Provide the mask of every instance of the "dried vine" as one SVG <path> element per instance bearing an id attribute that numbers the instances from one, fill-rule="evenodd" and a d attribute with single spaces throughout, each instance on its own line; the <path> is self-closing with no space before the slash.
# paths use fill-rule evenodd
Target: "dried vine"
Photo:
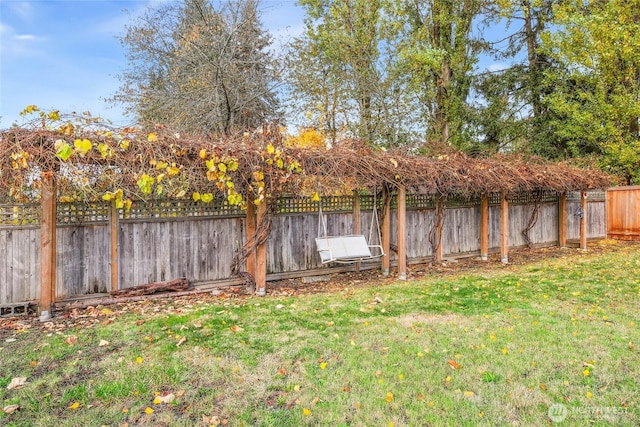
<path id="1" fill-rule="evenodd" d="M 534 198 L 534 207 L 528 221 L 526 228 L 522 230 L 522 234 L 528 247 L 528 248 L 532 248 L 533 244 L 530 237 L 530 232 L 533 228 L 537 222 L 538 217 L 542 199 L 542 192 L 536 191 Z"/>

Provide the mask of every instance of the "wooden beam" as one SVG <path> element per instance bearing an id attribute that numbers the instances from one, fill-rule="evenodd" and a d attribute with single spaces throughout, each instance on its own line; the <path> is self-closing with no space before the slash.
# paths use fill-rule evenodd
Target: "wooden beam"
<path id="1" fill-rule="evenodd" d="M 509 243 L 508 245 L 509 235 L 508 202 L 506 198 L 506 193 L 502 191 L 501 195 L 500 210 L 501 215 L 500 228 L 500 241 L 501 259 L 502 263 L 508 263 Z"/>
<path id="2" fill-rule="evenodd" d="M 249 242 L 255 239 L 256 227 L 256 221 L 255 206 L 251 196 L 247 202 L 246 216 L 246 220 L 245 241 Z M 255 250 L 249 249 L 246 260 L 246 270 L 251 276 L 255 282 L 256 276 L 256 259 Z"/>
<path id="3" fill-rule="evenodd" d="M 391 211 L 390 207 L 391 205 L 391 194 L 386 187 L 383 190 L 383 215 L 381 235 L 382 240 L 381 244 L 383 248 L 384 255 L 382 258 L 382 271 L 383 275 L 388 276 L 390 272 L 390 229 L 391 219 L 390 215 Z"/>
<path id="4" fill-rule="evenodd" d="M 587 212 L 588 208 L 587 201 L 587 192 L 582 190 L 581 195 L 581 202 L 582 216 L 580 220 L 580 249 L 586 252 L 587 250 Z"/>
<path id="5" fill-rule="evenodd" d="M 267 272 L 266 263 L 266 241 L 256 246 L 256 259 L 255 272 L 256 294 L 263 297 L 266 293 L 266 276 Z M 266 199 L 257 208 L 257 228 L 260 228 L 266 219 L 267 208 L 266 203 Z"/>
<path id="6" fill-rule="evenodd" d="M 484 262 L 488 260 L 489 232 L 489 216 L 488 195 L 484 193 L 481 197 L 480 214 L 480 234 L 481 258 Z"/>
<path id="7" fill-rule="evenodd" d="M 110 227 L 110 256 L 111 290 L 113 292 L 119 290 L 119 217 L 115 199 L 113 200 L 110 209 L 109 225 Z"/>
<path id="8" fill-rule="evenodd" d="M 566 248 L 567 244 L 567 197 L 566 193 L 562 193 L 559 197 L 558 218 L 559 245 L 562 248 Z"/>
<path id="9" fill-rule="evenodd" d="M 56 194 L 55 177 L 53 172 L 46 172 L 41 175 L 42 182 L 41 193 L 41 214 L 40 237 L 40 294 L 38 310 L 40 317 L 40 321 L 45 321 L 50 319 L 52 315 L 53 305 L 55 301 L 56 271 Z"/>
<path id="10" fill-rule="evenodd" d="M 436 201 L 436 215 L 435 219 L 437 222 L 436 226 L 437 228 L 436 233 L 437 245 L 435 257 L 437 262 L 442 262 L 444 258 L 443 241 L 443 232 L 444 210 L 444 204 L 441 198 L 437 196 Z"/>
<path id="11" fill-rule="evenodd" d="M 354 229 L 354 235 L 361 235 L 360 218 L 361 211 L 360 206 L 360 198 L 358 192 L 354 191 L 353 193 L 354 197 L 353 213 Z M 360 262 L 355 262 L 355 268 L 356 272 L 360 272 Z M 367 243 L 370 245 L 373 243 L 369 242 Z"/>
<path id="12" fill-rule="evenodd" d="M 407 252 L 406 248 L 407 244 L 406 219 L 406 189 L 403 185 L 398 188 L 397 226 L 398 268 L 398 276 L 399 280 L 406 280 L 407 276 Z"/>

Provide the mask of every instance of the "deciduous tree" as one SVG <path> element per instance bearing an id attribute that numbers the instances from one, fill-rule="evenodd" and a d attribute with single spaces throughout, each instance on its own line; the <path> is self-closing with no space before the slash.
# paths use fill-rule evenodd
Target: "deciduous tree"
<path id="1" fill-rule="evenodd" d="M 127 52 L 129 67 L 121 76 L 122 85 L 111 101 L 126 103 L 130 112 L 145 121 L 170 125 L 178 130 L 196 134 L 221 133 L 227 134 L 253 128 L 277 115 L 275 88 L 278 84 L 276 62 L 268 50 L 271 42 L 270 37 L 261 27 L 257 0 L 229 0 L 214 4 L 207 0 L 185 0 L 183 4 L 166 3 L 158 7 L 151 7 L 140 17 L 126 27 L 126 34 L 120 39 Z"/>

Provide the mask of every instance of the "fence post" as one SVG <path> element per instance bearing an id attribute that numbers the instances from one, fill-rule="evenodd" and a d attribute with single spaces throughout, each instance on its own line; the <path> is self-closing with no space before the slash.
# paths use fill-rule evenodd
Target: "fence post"
<path id="1" fill-rule="evenodd" d="M 382 244 L 384 255 L 382 258 L 382 272 L 384 276 L 388 276 L 390 271 L 390 227 L 391 221 L 390 215 L 391 197 L 391 193 L 386 186 L 383 189 L 383 210 L 382 233 Z"/>
<path id="2" fill-rule="evenodd" d="M 567 244 L 567 195 L 563 192 L 559 197 L 558 225 L 559 235 L 559 246 L 562 248 L 566 248 Z"/>
<path id="3" fill-rule="evenodd" d="M 55 301 L 56 271 L 56 189 L 54 172 L 44 172 L 41 176 L 42 181 L 41 200 L 40 251 L 40 296 L 38 310 L 40 317 L 40 321 L 45 321 L 51 318 Z"/>
<path id="4" fill-rule="evenodd" d="M 488 260 L 489 220 L 488 195 L 483 193 L 481 197 L 480 214 L 480 242 L 481 250 L 480 252 L 481 260 L 486 261 Z"/>
<path id="5" fill-rule="evenodd" d="M 246 220 L 245 241 L 250 242 L 256 238 L 256 221 L 255 206 L 251 196 L 247 202 L 246 216 Z M 255 250 L 251 249 L 247 255 L 246 262 L 246 270 L 251 276 L 254 281 L 256 280 L 256 259 Z"/>
<path id="6" fill-rule="evenodd" d="M 257 245 L 256 250 L 255 283 L 256 281 L 256 294 L 263 297 L 266 293 L 266 248 L 267 243 L 265 238 L 265 241 Z M 258 205 L 257 212 L 257 227 L 261 227 L 266 220 L 267 208 L 267 200 L 265 199 Z"/>
<path id="7" fill-rule="evenodd" d="M 110 207 L 109 225 L 110 227 L 110 238 L 111 260 L 110 264 L 111 274 L 111 290 L 115 291 L 119 290 L 119 220 L 118 209 L 116 206 L 116 201 L 113 200 Z"/>
<path id="8" fill-rule="evenodd" d="M 580 250 L 587 252 L 587 207 L 588 209 L 587 202 L 587 192 L 582 190 L 581 195 L 581 202 L 582 216 L 580 220 Z"/>
<path id="9" fill-rule="evenodd" d="M 360 199 L 359 194 L 355 189 L 353 192 L 354 199 L 353 210 L 354 234 L 357 235 L 361 234 L 360 219 Z M 360 271 L 360 262 L 355 262 L 355 271 L 358 272 Z M 373 244 L 370 241 L 369 244 Z"/>
<path id="10" fill-rule="evenodd" d="M 406 231 L 406 188 L 403 186 L 399 186 L 398 189 L 397 224 L 398 268 L 398 275 L 399 280 L 406 280 L 407 276 Z"/>
<path id="11" fill-rule="evenodd" d="M 501 262 L 507 264 L 508 262 L 508 256 L 509 246 L 508 242 L 509 236 L 508 203 L 504 190 L 501 194 L 501 200 L 500 204 L 501 218 L 500 236 L 501 258 Z"/>
<path id="12" fill-rule="evenodd" d="M 436 199 L 436 214 L 435 218 L 436 224 L 436 234 L 437 244 L 435 257 L 437 262 L 442 262 L 444 258 L 443 241 L 442 235 L 443 235 L 444 208 L 444 204 L 441 197 L 437 196 Z"/>

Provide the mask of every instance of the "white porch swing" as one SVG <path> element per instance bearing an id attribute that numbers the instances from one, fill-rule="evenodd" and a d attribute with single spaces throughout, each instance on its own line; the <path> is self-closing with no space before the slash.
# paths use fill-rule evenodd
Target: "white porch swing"
<path id="1" fill-rule="evenodd" d="M 317 250 L 321 258 L 322 264 L 334 262 L 336 263 L 347 264 L 374 259 L 384 256 L 384 251 L 381 245 L 372 245 L 367 242 L 372 242 L 374 226 L 374 222 L 377 230 L 378 242 L 382 242 L 377 211 L 376 195 L 374 190 L 373 209 L 372 220 L 370 226 L 368 240 L 362 235 L 327 236 L 326 219 L 323 214 L 321 200 L 319 204 L 318 235 L 315 239 Z"/>

